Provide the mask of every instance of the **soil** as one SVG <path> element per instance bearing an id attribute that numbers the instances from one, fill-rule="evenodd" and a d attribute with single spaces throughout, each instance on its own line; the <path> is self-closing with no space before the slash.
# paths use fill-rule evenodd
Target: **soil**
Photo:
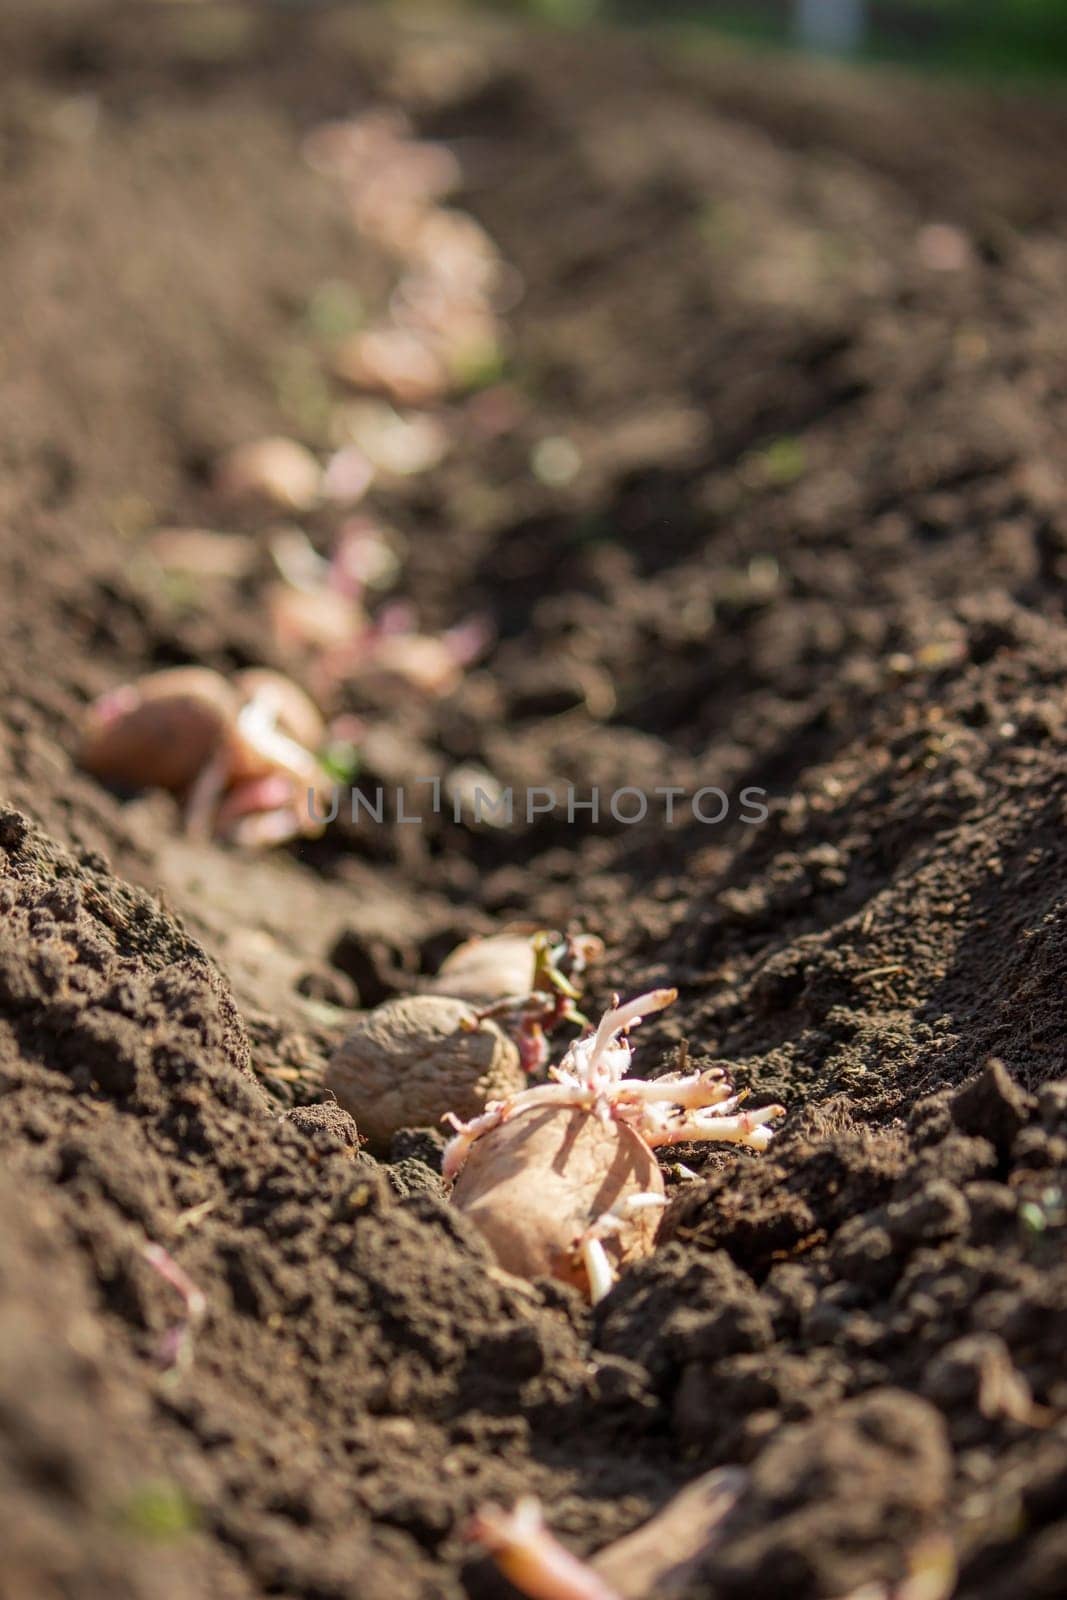
<path id="1" fill-rule="evenodd" d="M 1062 106 L 729 55 L 653 55 L 646 42 L 451 22 L 444 33 L 342 10 L 18 1 L 0 17 L 0 188 L 4 383 L 0 399 L 0 1532 L 3 1600 L 503 1596 L 507 1586 L 462 1538 L 472 1508 L 533 1492 L 570 1548 L 591 1553 L 638 1526 L 705 1469 L 740 1464 L 747 1484 L 687 1595 L 829 1600 L 901 1575 L 932 1535 L 949 1535 L 965 1600 L 1058 1596 L 1066 1557 L 1067 1063 L 1062 1019 L 1067 953 L 1067 504 L 1060 449 L 1067 418 L 1067 239 Z M 353 232 L 338 192 L 300 156 L 307 130 L 380 100 L 407 106 L 420 132 L 455 148 L 466 176 L 457 202 L 483 222 L 523 280 L 506 380 L 448 411 L 448 459 L 375 495 L 408 548 L 402 588 L 431 628 L 487 612 L 498 636 L 485 661 L 444 701 L 366 700 L 365 776 L 393 784 L 474 765 L 510 785 L 727 791 L 731 817 L 712 826 L 680 801 L 674 823 L 549 814 L 498 829 L 434 817 L 422 828 L 339 819 L 322 839 L 259 855 L 186 839 L 169 798 L 110 794 L 73 762 L 82 708 L 100 690 L 165 664 L 292 666 L 266 636 L 259 578 L 182 589 L 146 553 L 158 526 L 220 526 L 208 468 L 225 446 L 283 431 L 320 448 L 323 381 L 306 309 L 322 285 L 345 280 L 373 306 L 388 292 L 387 263 Z M 570 1287 L 504 1279 L 434 1173 L 440 1139 L 412 1131 L 377 1163 L 322 1086 L 323 1065 L 358 1009 L 415 988 L 460 937 L 517 922 L 589 928 L 606 942 L 589 1003 L 671 981 L 679 1002 L 643 1030 L 641 1069 L 669 1066 L 680 1041 L 789 1113 L 768 1155 L 688 1149 L 657 1247 L 593 1314 Z M 182 1339 L 182 1298 L 144 1252 L 162 1245 L 207 1299 L 207 1317 Z M 745 788 L 766 790 L 767 820 L 746 825 L 735 802 Z"/>

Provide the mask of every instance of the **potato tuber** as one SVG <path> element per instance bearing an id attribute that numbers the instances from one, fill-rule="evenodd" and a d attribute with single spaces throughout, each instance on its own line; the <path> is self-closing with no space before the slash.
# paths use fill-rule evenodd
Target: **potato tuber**
<path id="1" fill-rule="evenodd" d="M 460 998 L 475 1004 L 484 1005 L 512 996 L 529 994 L 533 987 L 535 971 L 535 951 L 530 936 L 506 933 L 484 938 L 472 938 L 457 946 L 445 960 L 430 985 L 434 992 Z"/>
<path id="2" fill-rule="evenodd" d="M 523 1278 L 550 1275 L 586 1291 L 588 1284 L 587 1270 L 575 1246 L 597 1218 L 635 1195 L 662 1197 L 665 1188 L 656 1158 L 638 1134 L 619 1122 L 602 1120 L 581 1110 L 548 1107 L 521 1112 L 475 1145 L 452 1193 L 453 1202 L 477 1224 L 503 1268 Z M 631 1228 L 604 1243 L 614 1267 L 651 1253 L 660 1218 L 660 1206 L 651 1203 L 635 1217 Z"/>
<path id="3" fill-rule="evenodd" d="M 521 1089 L 524 1079 L 516 1046 L 494 1022 L 480 1019 L 474 1009 L 461 1000 L 443 996 L 425 995 L 387 1001 L 361 1019 L 337 1048 L 327 1068 L 325 1081 L 377 1153 L 385 1151 L 393 1134 L 403 1127 L 438 1124 L 448 1110 L 460 1106 L 466 1116 L 477 1116 L 489 1101 Z"/>
<path id="4" fill-rule="evenodd" d="M 79 751 L 79 764 L 101 780 L 132 788 L 159 787 L 182 797 L 188 831 L 202 836 L 213 832 L 243 844 L 260 845 L 320 832 L 330 780 L 313 751 L 325 738 L 325 727 L 315 704 L 293 683 L 277 672 L 253 668 L 229 680 L 206 668 L 184 667 L 157 672 L 100 696 L 87 711 Z"/>
<path id="5" fill-rule="evenodd" d="M 546 1270 L 566 1281 L 581 1283 L 596 1303 L 612 1288 L 616 1260 L 647 1253 L 653 1242 L 652 1218 L 664 1199 L 655 1147 L 699 1140 L 719 1140 L 764 1150 L 772 1135 L 766 1124 L 783 1113 L 778 1105 L 740 1112 L 741 1099 L 719 1069 L 647 1080 L 627 1076 L 632 1054 L 626 1035 L 646 1015 L 673 1002 L 676 990 L 660 989 L 609 1010 L 596 1030 L 571 1044 L 559 1066 L 548 1069 L 550 1080 L 488 1105 L 482 1114 L 464 1123 L 455 1113 L 448 1118 L 455 1130 L 442 1162 L 445 1177 L 457 1179 L 452 1199 L 478 1223 L 504 1268 L 526 1277 Z"/>

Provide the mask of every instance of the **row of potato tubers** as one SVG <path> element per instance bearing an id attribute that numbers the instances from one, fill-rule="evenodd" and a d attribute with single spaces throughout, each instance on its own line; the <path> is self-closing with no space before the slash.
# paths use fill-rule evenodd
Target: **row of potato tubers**
<path id="1" fill-rule="evenodd" d="M 372 1153 L 386 1154 L 392 1136 L 403 1127 L 438 1125 L 450 1112 L 462 1122 L 479 1116 L 490 1102 L 507 1100 L 527 1087 L 519 1051 L 504 1024 L 484 1015 L 484 1009 L 530 993 L 535 978 L 535 941 L 516 933 L 467 941 L 451 953 L 430 985 L 432 992 L 386 1001 L 361 1019 L 338 1046 L 324 1080 L 342 1107 L 352 1114 Z M 520 1111 L 475 1143 L 452 1189 L 452 1201 L 476 1223 L 503 1268 L 528 1280 L 546 1274 L 587 1290 L 586 1272 L 573 1246 L 603 1212 L 632 1195 L 664 1192 L 656 1157 L 630 1128 L 578 1109 L 549 1107 Z M 648 1209 L 626 1229 L 625 1249 L 619 1237 L 603 1242 L 614 1265 L 651 1252 L 660 1214 Z"/>

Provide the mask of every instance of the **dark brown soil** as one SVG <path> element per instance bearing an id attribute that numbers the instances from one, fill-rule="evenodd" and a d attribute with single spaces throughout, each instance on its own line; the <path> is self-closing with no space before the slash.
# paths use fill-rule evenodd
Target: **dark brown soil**
<path id="1" fill-rule="evenodd" d="M 0 652 L 0 1594 L 7 1600 L 502 1596 L 506 1588 L 460 1537 L 474 1505 L 534 1492 L 571 1547 L 586 1553 L 629 1531 L 707 1467 L 739 1462 L 751 1477 L 691 1596 L 837 1600 L 866 1581 L 898 1578 L 924 1535 L 948 1530 L 965 1600 L 1060 1596 L 1067 1553 L 1067 1182 L 1067 629 L 1067 344 L 1063 108 L 733 58 L 651 60 L 645 45 L 469 26 L 440 37 L 353 11 L 17 2 L 0 17 Z M 472 762 L 514 786 L 766 789 L 766 823 L 639 822 L 546 816 L 505 829 L 334 824 L 322 840 L 261 857 L 185 840 L 169 799 L 114 797 L 72 763 L 80 709 L 99 690 L 162 664 L 288 665 L 265 641 L 258 589 L 178 591 L 144 555 L 160 524 L 218 525 L 207 469 L 221 448 L 265 432 L 315 437 L 315 348 L 304 311 L 317 285 L 348 278 L 372 304 L 386 289 L 383 259 L 355 243 L 336 192 L 300 159 L 300 137 L 317 122 L 382 98 L 409 104 L 421 130 L 461 153 L 470 208 L 527 281 L 513 325 L 511 431 L 487 432 L 485 397 L 451 410 L 448 462 L 378 500 L 409 542 L 404 588 L 432 627 L 488 610 L 499 638 L 449 700 L 415 708 L 369 701 L 366 776 L 394 783 Z M 355 1009 L 411 988 L 460 936 L 516 919 L 587 926 L 607 941 L 591 1003 L 670 980 L 680 1001 L 645 1031 L 645 1069 L 667 1064 L 680 1038 L 789 1114 L 767 1157 L 690 1150 L 656 1251 L 592 1314 L 568 1288 L 515 1289 L 442 1194 L 431 1137 L 406 1135 L 379 1165 L 320 1087 L 324 1061 Z M 162 1244 L 207 1298 L 186 1362 L 167 1368 L 182 1302 L 144 1254 Z M 573 441 L 582 470 L 563 488 L 530 472 L 531 450 L 556 434 Z M 944 222 L 965 245 L 953 271 L 930 266 Z"/>

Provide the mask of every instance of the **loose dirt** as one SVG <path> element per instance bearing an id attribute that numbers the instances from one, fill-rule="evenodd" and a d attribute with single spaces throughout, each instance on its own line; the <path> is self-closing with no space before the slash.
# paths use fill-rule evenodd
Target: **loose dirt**
<path id="1" fill-rule="evenodd" d="M 950 1536 L 965 1600 L 1058 1596 L 1067 1549 L 1065 978 L 1067 974 L 1067 513 L 1060 446 L 1067 421 L 1063 108 L 731 56 L 654 59 L 636 43 L 454 24 L 445 35 L 329 9 L 14 4 L 0 21 L 3 381 L 0 416 L 0 1594 L 13 1600 L 502 1596 L 506 1586 L 461 1538 L 474 1505 L 534 1492 L 571 1548 L 588 1553 L 633 1529 L 706 1468 L 740 1463 L 749 1483 L 688 1595 L 837 1600 L 868 1581 L 895 1580 L 929 1536 Z M 158 526 L 220 526 L 208 468 L 225 447 L 281 430 L 319 447 L 323 381 L 307 310 L 323 284 L 347 281 L 373 306 L 388 290 L 387 264 L 355 239 L 338 192 L 300 156 L 311 127 L 380 100 L 407 106 L 422 136 L 447 140 L 464 164 L 462 204 L 486 226 L 524 281 L 505 381 L 448 411 L 448 459 L 377 499 L 407 543 L 402 588 L 432 628 L 488 613 L 497 642 L 445 701 L 366 700 L 365 780 L 395 784 L 472 765 L 515 787 L 766 790 L 767 821 L 703 823 L 680 801 L 674 825 L 549 814 L 499 830 L 434 817 L 422 829 L 339 819 L 321 839 L 260 856 L 187 840 L 169 798 L 113 796 L 73 765 L 79 716 L 94 693 L 165 664 L 291 666 L 263 626 L 263 570 L 188 592 L 150 560 Z M 459 938 L 517 921 L 586 927 L 606 941 L 588 1004 L 671 981 L 681 998 L 645 1029 L 637 1060 L 648 1073 L 671 1064 L 680 1041 L 789 1113 L 769 1155 L 686 1151 L 658 1246 L 593 1314 L 568 1287 L 509 1282 L 441 1190 L 435 1137 L 408 1133 L 377 1163 L 321 1086 L 325 1061 L 359 1008 L 415 988 Z M 182 1300 L 144 1253 L 159 1243 L 206 1296 L 207 1314 L 174 1367 Z"/>

